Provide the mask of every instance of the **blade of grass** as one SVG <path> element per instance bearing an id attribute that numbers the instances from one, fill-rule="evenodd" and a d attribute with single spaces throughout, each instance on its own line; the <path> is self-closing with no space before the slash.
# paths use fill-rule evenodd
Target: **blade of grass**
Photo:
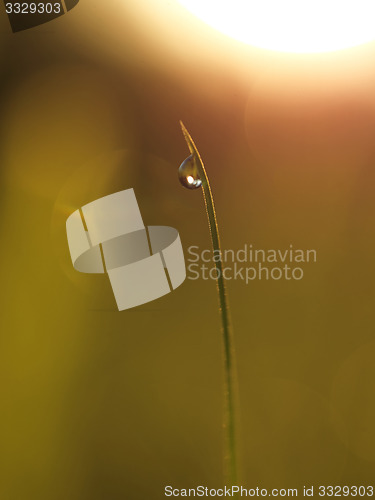
<path id="1" fill-rule="evenodd" d="M 223 275 L 222 255 L 221 248 L 219 230 L 216 215 L 214 201 L 208 177 L 202 160 L 198 150 L 191 136 L 184 125 L 181 120 L 180 122 L 183 134 L 191 154 L 195 160 L 199 175 L 202 182 L 203 194 L 213 250 L 219 255 L 221 259 L 215 258 L 215 263 L 217 275 L 217 285 L 222 329 L 222 333 L 224 352 L 224 377 L 225 381 L 224 400 L 225 407 L 224 414 L 224 427 L 226 431 L 226 446 L 227 448 L 225 456 L 227 481 L 233 486 L 237 484 L 237 457 L 236 434 L 235 381 L 235 373 L 233 336 L 230 324 L 230 316 L 225 283 Z"/>

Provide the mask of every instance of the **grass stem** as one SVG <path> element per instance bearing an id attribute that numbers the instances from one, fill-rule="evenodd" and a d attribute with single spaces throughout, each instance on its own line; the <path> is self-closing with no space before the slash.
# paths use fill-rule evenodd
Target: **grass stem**
<path id="1" fill-rule="evenodd" d="M 225 381 L 224 402 L 225 406 L 224 415 L 224 428 L 226 432 L 226 451 L 225 455 L 226 471 L 227 480 L 230 486 L 236 485 L 238 480 L 237 471 L 236 423 L 235 384 L 235 376 L 236 370 L 234 360 L 234 350 L 229 311 L 225 282 L 223 275 L 222 253 L 221 248 L 219 230 L 216 215 L 214 201 L 208 177 L 203 162 L 195 144 L 189 133 L 182 122 L 180 122 L 184 136 L 191 154 L 196 162 L 197 169 L 202 182 L 203 194 L 208 221 L 212 245 L 215 254 L 220 255 L 220 259 L 215 258 L 215 263 L 217 275 L 217 288 L 219 301 L 224 352 L 224 375 Z"/>

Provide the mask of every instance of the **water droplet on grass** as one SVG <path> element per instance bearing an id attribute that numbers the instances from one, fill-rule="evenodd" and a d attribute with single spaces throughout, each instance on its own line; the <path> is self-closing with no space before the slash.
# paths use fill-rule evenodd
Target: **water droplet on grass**
<path id="1" fill-rule="evenodd" d="M 202 182 L 199 176 L 198 171 L 193 155 L 189 155 L 180 166 L 178 172 L 180 183 L 185 187 L 189 189 L 196 189 L 201 187 Z"/>

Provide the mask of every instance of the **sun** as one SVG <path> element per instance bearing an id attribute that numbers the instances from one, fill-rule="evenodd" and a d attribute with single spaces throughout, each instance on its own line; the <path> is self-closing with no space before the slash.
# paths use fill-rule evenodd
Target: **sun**
<path id="1" fill-rule="evenodd" d="M 334 51 L 359 45 L 375 39 L 375 0 L 177 0 L 200 19 L 221 32 L 235 39 L 257 47 L 278 51 L 300 53 L 313 53 Z"/>

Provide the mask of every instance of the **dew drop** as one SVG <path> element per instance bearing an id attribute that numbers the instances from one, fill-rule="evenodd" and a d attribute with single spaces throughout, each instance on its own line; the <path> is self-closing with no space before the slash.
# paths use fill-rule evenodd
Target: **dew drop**
<path id="1" fill-rule="evenodd" d="M 196 189 L 202 186 L 202 181 L 199 176 L 197 167 L 192 154 L 187 158 L 186 158 L 180 166 L 178 172 L 180 183 L 185 187 L 189 189 Z"/>

